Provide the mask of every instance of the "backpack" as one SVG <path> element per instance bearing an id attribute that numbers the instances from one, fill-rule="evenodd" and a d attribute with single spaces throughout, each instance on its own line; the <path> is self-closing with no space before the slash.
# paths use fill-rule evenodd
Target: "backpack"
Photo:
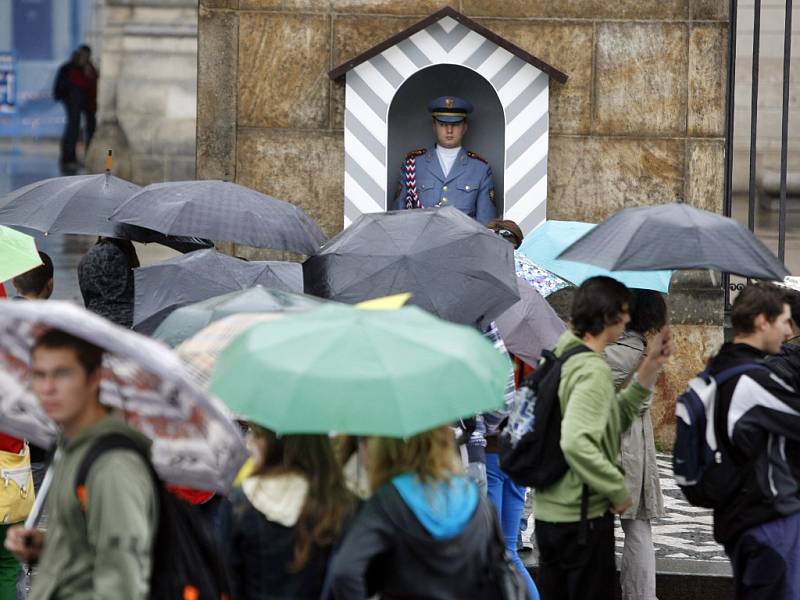
<path id="1" fill-rule="evenodd" d="M 535 488 L 544 488 L 560 480 L 569 469 L 560 446 L 562 414 L 558 394 L 562 365 L 575 354 L 592 351 L 587 347 L 581 344 L 557 357 L 551 351 L 543 350 L 543 360 L 534 373 L 525 380 L 515 394 L 508 420 L 499 437 L 500 447 L 500 467 L 518 485 Z"/>
<path id="2" fill-rule="evenodd" d="M 729 455 L 724 452 L 717 433 L 717 400 L 719 387 L 733 378 L 752 370 L 769 370 L 765 365 L 757 363 L 747 363 L 728 368 L 712 376 L 707 369 L 690 380 L 687 389 L 676 400 L 676 436 L 673 451 L 673 466 L 674 478 L 691 505 L 708 508 L 717 508 L 726 503 L 739 487 L 740 470 Z"/>
<path id="3" fill-rule="evenodd" d="M 59 69 L 56 75 L 53 87 L 53 96 L 56 101 L 67 101 L 69 90 L 69 65 L 62 65 Z"/>
<path id="4" fill-rule="evenodd" d="M 157 492 L 158 510 L 158 528 L 154 535 L 149 599 L 154 600 L 230 600 L 231 594 L 227 572 L 220 559 L 218 547 L 193 506 L 171 494 L 157 475 L 147 454 L 129 437 L 122 434 L 109 434 L 102 437 L 90 448 L 79 466 L 75 482 L 76 495 L 85 513 L 86 501 L 92 492 L 86 488 L 87 477 L 95 460 L 106 451 L 117 449 L 134 450 L 146 461 Z"/>

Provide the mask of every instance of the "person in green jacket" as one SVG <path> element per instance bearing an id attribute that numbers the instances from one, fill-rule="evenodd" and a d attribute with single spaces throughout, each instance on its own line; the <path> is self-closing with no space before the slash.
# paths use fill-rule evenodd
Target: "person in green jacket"
<path id="1" fill-rule="evenodd" d="M 555 348 L 556 357 L 582 344 L 592 351 L 574 355 L 563 364 L 559 388 L 559 398 L 562 412 L 561 445 L 569 470 L 557 483 L 537 491 L 535 529 L 540 555 L 540 592 L 543 600 L 613 599 L 615 590 L 614 515 L 623 513 L 633 504 L 618 459 L 622 432 L 628 428 L 652 390 L 659 370 L 673 352 L 670 330 L 666 327 L 648 341 L 648 353 L 629 385 L 615 394 L 612 373 L 601 355 L 606 346 L 617 341 L 630 319 L 628 313 L 630 292 L 624 285 L 609 277 L 594 277 L 584 282 L 577 290 L 573 302 L 571 320 L 572 330 L 563 333 Z M 587 522 L 580 522 L 583 485 L 589 486 Z"/>
<path id="2" fill-rule="evenodd" d="M 86 453 L 100 437 L 113 433 L 120 433 L 129 437 L 149 453 L 150 440 L 127 425 L 119 414 L 102 405 L 99 396 L 103 350 L 61 330 L 49 330 L 35 341 L 31 355 L 31 387 L 45 413 L 61 428 L 62 434 L 46 505 L 48 516 L 47 532 L 16 525 L 7 532 L 5 547 L 22 561 L 39 563 L 28 600 L 48 600 L 52 598 L 142 600 L 148 598 L 153 540 L 157 525 L 157 492 L 147 464 L 137 452 L 127 449 L 110 450 L 97 458 L 89 472 L 82 506 L 75 484 L 78 469 Z"/>

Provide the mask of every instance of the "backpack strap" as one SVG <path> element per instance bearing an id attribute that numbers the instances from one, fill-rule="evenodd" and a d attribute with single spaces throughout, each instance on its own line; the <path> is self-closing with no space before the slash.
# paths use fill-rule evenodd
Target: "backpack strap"
<path id="1" fill-rule="evenodd" d="M 754 362 L 752 363 L 746 363 L 725 369 L 716 374 L 712 375 L 708 374 L 715 380 L 717 387 L 736 377 L 750 371 L 770 371 L 769 367 L 761 363 Z"/>
<path id="2" fill-rule="evenodd" d="M 144 461 L 155 478 L 155 474 L 150 459 L 139 445 L 134 442 L 130 437 L 120 433 L 113 433 L 103 436 L 91 446 L 82 460 L 78 468 L 74 484 L 75 493 L 83 512 L 87 512 L 88 492 L 86 485 L 91 468 L 96 460 L 104 453 L 111 450 L 121 449 L 135 451 Z"/>
<path id="3" fill-rule="evenodd" d="M 588 352 L 593 352 L 590 348 L 583 344 L 579 345 L 566 351 L 560 355 L 557 359 L 559 361 L 563 364 L 571 357 L 581 353 Z"/>

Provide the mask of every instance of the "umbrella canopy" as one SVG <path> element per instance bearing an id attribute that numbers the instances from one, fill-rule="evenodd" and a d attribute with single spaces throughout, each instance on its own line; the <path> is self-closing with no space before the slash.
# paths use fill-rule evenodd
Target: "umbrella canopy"
<path id="1" fill-rule="evenodd" d="M 0 430 L 11 435 L 22 436 L 46 447 L 54 441 L 56 428 L 41 411 L 35 397 L 28 390 L 30 350 L 36 338 L 48 328 L 55 327 L 91 342 L 108 351 L 104 359 L 100 398 L 102 403 L 121 410 L 129 423 L 153 440 L 153 462 L 160 475 L 168 482 L 196 488 L 226 492 L 248 454 L 238 428 L 220 405 L 192 382 L 178 357 L 162 344 L 125 329 L 68 302 L 52 301 L 18 301 L 2 300 L 0 308 Z"/>
<path id="2" fill-rule="evenodd" d="M 0 284 L 34 268 L 42 263 L 33 237 L 0 225 Z"/>
<path id="3" fill-rule="evenodd" d="M 683 203 L 671 203 L 662 205 L 625 209 L 608 218 L 561 253 L 560 259 L 584 262 L 610 269 L 710 269 L 759 279 L 780 280 L 790 273 L 782 262 L 749 230 L 733 219 L 692 207 Z"/>
<path id="4" fill-rule="evenodd" d="M 514 254 L 516 274 L 518 278 L 522 278 L 540 294 L 544 297 L 570 286 L 571 284 L 563 279 L 538 266 L 534 262 L 519 251 L 515 249 Z"/>
<path id="5" fill-rule="evenodd" d="M 611 271 L 583 261 L 578 262 L 573 259 L 566 260 L 560 256 L 565 249 L 582 236 L 596 227 L 594 224 L 571 221 L 551 221 L 546 222 L 525 237 L 519 251 L 539 266 L 578 286 L 587 279 L 597 276 L 606 276 L 614 278 L 631 288 L 649 289 L 668 294 L 672 270 Z"/>
<path id="6" fill-rule="evenodd" d="M 509 352 L 517 356 L 530 365 L 537 365 L 543 349 L 549 349 L 556 345 L 559 337 L 566 329 L 565 325 L 542 295 L 522 278 L 518 278 L 520 300 L 495 320 L 497 328 Z"/>
<path id="7" fill-rule="evenodd" d="M 228 293 L 176 309 L 167 316 L 153 333 L 153 337 L 161 340 L 173 347 L 183 342 L 214 321 L 239 313 L 272 313 L 305 311 L 318 306 L 322 301 L 314 297 L 267 288 L 259 284 L 251 288 Z"/>
<path id="8" fill-rule="evenodd" d="M 255 247 L 288 250 L 307 255 L 314 254 L 325 239 L 320 229 L 299 207 L 234 183 L 212 180 L 200 180 L 151 184 L 129 198 L 112 216 L 113 220 L 154 230 L 171 235 L 192 236 L 236 243 Z"/>
<path id="9" fill-rule="evenodd" d="M 175 351 L 184 362 L 187 370 L 195 381 L 200 384 L 203 389 L 207 388 L 217 361 L 221 353 L 233 340 L 247 329 L 257 323 L 279 319 L 284 317 L 284 313 L 274 313 L 264 314 L 247 313 L 228 316 L 212 323 L 176 347 Z"/>
<path id="10" fill-rule="evenodd" d="M 302 292 L 302 269 L 299 263 L 272 261 L 246 261 L 209 249 L 194 252 L 149 266 L 134 270 L 134 287 L 135 291 L 133 324 L 136 331 L 150 335 L 166 317 L 175 309 L 226 293 L 243 290 L 258 285 L 296 293 Z"/>
<path id="11" fill-rule="evenodd" d="M 518 300 L 512 245 L 452 206 L 439 209 L 402 210 L 361 215 L 352 225 L 325 244 L 317 255 L 309 258 L 303 265 L 305 288 L 308 293 L 352 304 L 379 296 L 410 292 L 412 296 L 409 302 L 447 320 L 464 324 L 487 323 Z"/>
<path id="12" fill-rule="evenodd" d="M 349 306 L 325 305 L 311 311 L 251 327 L 229 345 L 218 360 L 209 389 L 239 415 L 282 434 L 335 432 L 356 435 L 408 437 L 466 416 L 501 407 L 510 367 L 509 359 L 498 351 L 474 328 L 447 323 L 413 306 L 391 311 L 359 310 Z"/>

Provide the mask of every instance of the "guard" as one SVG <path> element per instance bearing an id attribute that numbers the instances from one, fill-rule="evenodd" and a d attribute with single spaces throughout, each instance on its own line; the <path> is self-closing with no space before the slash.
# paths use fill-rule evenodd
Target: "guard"
<path id="1" fill-rule="evenodd" d="M 469 101 L 451 96 L 444 96 L 429 102 L 428 109 L 433 118 L 432 127 L 436 142 L 433 147 L 413 150 L 407 154 L 402 165 L 395 200 L 394 209 L 428 208 L 452 205 L 484 225 L 496 217 L 495 192 L 491 169 L 487 161 L 476 153 L 464 150 L 461 145 L 468 128 L 467 117 L 474 108 Z"/>

